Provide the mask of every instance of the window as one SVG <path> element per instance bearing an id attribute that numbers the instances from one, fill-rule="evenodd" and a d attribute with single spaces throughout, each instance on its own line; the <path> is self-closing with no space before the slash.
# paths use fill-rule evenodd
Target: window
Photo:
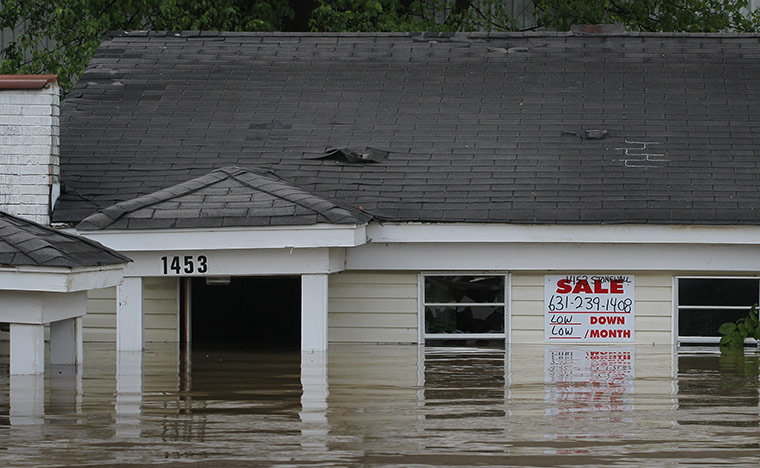
<path id="1" fill-rule="evenodd" d="M 425 339 L 504 339 L 506 335 L 505 331 L 506 277 L 502 275 L 443 275 L 424 275 L 422 281 L 423 328 Z"/>
<path id="2" fill-rule="evenodd" d="M 760 279 L 756 278 L 677 278 L 677 316 L 678 338 L 679 342 L 706 343 L 718 343 L 720 336 L 718 329 L 722 323 L 735 321 L 740 318 L 745 316 L 752 305 L 760 301 Z"/>

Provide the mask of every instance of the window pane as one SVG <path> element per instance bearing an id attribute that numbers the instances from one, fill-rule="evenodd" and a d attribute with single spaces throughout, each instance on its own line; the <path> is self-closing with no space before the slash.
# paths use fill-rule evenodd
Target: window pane
<path id="1" fill-rule="evenodd" d="M 692 336 L 697 336 L 716 337 L 720 336 L 718 329 L 724 322 L 735 322 L 738 318 L 746 317 L 749 309 L 745 310 L 727 310 L 683 309 L 678 311 L 679 317 L 679 327 L 678 334 L 685 337 Z"/>
<path id="2" fill-rule="evenodd" d="M 425 281 L 425 303 L 504 303 L 504 276 L 426 276 Z"/>
<path id="3" fill-rule="evenodd" d="M 425 333 L 504 333 L 504 306 L 464 306 L 462 307 L 425 307 Z"/>
<path id="4" fill-rule="evenodd" d="M 758 301 L 758 286 L 760 282 L 755 279 L 679 279 L 678 283 L 679 299 L 679 305 L 696 305 L 745 306 L 750 306 Z"/>

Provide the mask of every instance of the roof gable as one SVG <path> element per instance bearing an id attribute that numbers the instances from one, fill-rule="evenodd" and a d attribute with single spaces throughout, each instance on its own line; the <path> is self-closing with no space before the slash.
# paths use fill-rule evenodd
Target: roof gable
<path id="1" fill-rule="evenodd" d="M 15 266 L 34 266 L 65 267 L 69 268 L 123 264 L 132 260 L 94 241 L 50 228 L 0 211 L 0 265 Z"/>
<path id="2" fill-rule="evenodd" d="M 145 229 L 225 227 L 329 224 L 365 224 L 371 217 L 357 209 L 340 205 L 305 191 L 277 178 L 273 174 L 234 167 L 226 167 L 157 192 L 116 204 L 88 217 L 76 226 L 79 231 L 107 229 Z"/>

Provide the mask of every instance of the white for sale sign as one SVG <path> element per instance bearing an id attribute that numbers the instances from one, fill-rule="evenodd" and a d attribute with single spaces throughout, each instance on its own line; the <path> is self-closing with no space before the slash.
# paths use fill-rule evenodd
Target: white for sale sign
<path id="1" fill-rule="evenodd" d="M 634 342 L 634 277 L 630 275 L 611 275 L 572 274 L 568 275 L 545 275 L 545 341 L 556 343 L 562 342 L 570 343 Z"/>

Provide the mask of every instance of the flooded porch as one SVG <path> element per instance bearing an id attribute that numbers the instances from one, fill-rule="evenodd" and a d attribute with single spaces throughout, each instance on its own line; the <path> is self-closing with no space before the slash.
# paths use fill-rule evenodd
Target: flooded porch
<path id="1" fill-rule="evenodd" d="M 722 356 L 713 348 L 619 347 L 516 345 L 506 349 L 480 349 L 378 345 L 330 345 L 329 354 L 291 352 L 232 351 L 179 353 L 174 345 L 150 346 L 144 352 L 114 352 L 111 346 L 85 344 L 84 369 L 77 374 L 53 366 L 44 377 L 8 377 L 8 342 L 0 342 L 0 466 L 78 465 L 119 466 L 130 464 L 173 466 L 711 466 L 722 465 L 756 467 L 760 454 L 760 353 L 754 348 L 741 357 Z"/>

